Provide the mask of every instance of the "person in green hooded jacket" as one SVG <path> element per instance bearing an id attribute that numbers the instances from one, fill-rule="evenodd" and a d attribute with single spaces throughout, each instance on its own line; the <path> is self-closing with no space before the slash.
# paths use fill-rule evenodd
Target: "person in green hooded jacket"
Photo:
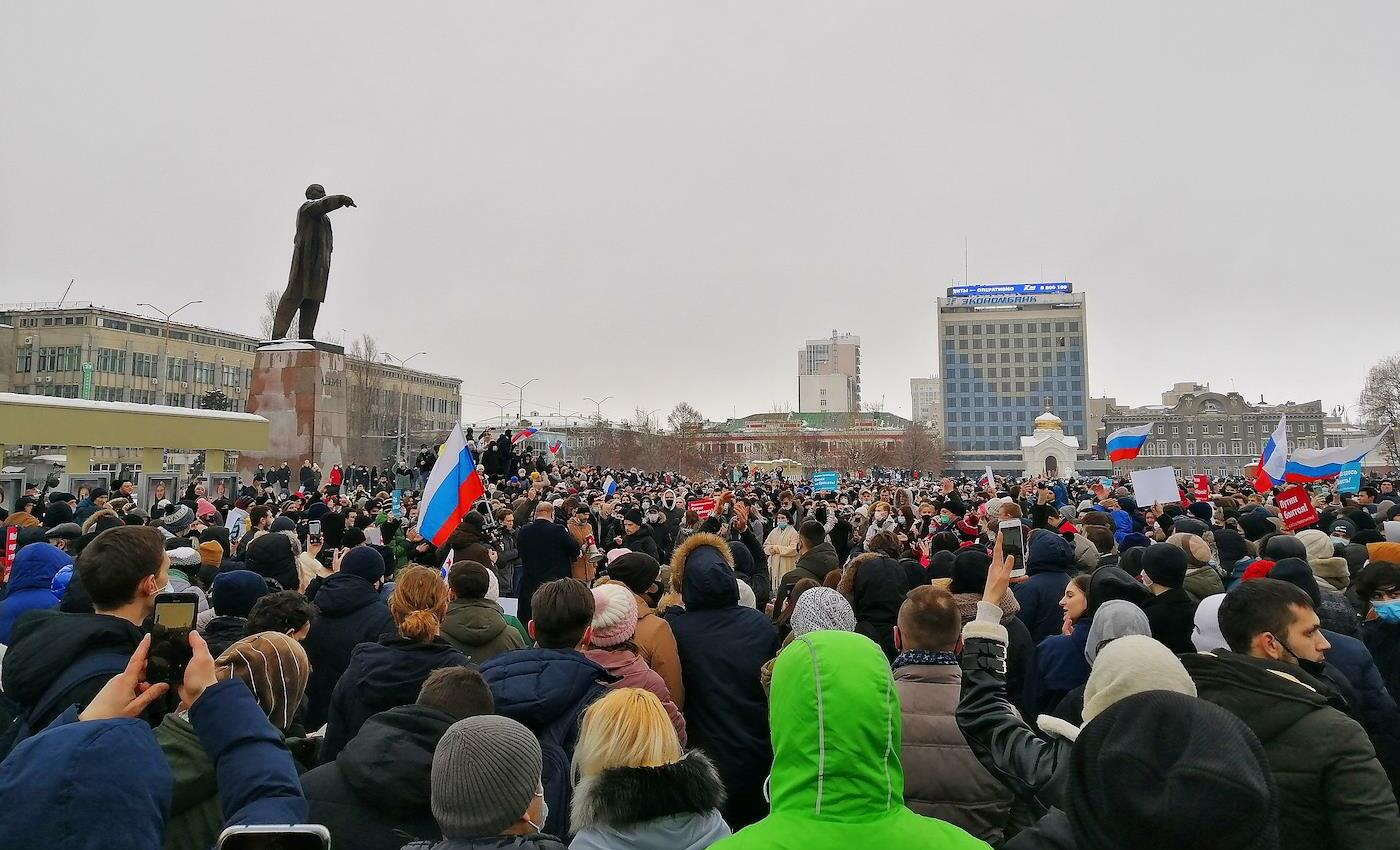
<path id="1" fill-rule="evenodd" d="M 840 631 L 815 631 L 796 638 L 777 658 L 772 677 L 770 723 L 774 758 L 769 783 L 770 815 L 712 846 L 712 850 L 744 850 L 748 848 L 784 848 L 849 850 L 856 847 L 955 850 L 990 847 L 956 826 L 914 813 L 904 805 L 904 781 L 900 758 L 902 731 L 898 696 L 884 651 L 863 635 Z"/>

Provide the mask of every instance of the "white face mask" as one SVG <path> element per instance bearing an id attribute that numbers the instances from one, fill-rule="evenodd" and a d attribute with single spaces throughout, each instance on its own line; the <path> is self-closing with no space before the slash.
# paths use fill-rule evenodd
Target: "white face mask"
<path id="1" fill-rule="evenodd" d="M 875 513 L 875 520 L 878 522 L 882 522 L 886 520 L 889 515 L 885 512 L 881 511 Z"/>
<path id="2" fill-rule="evenodd" d="M 522 817 L 536 832 L 544 832 L 543 825 L 548 822 L 549 808 L 547 801 L 544 797 L 542 786 L 535 796 L 541 798 L 541 823 L 538 824 L 528 818 L 528 813 Z"/>

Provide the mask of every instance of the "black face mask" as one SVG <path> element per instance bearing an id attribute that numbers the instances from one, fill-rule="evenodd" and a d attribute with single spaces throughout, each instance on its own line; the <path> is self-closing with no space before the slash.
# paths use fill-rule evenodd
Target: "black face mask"
<path id="1" fill-rule="evenodd" d="M 1303 671 L 1316 678 L 1320 679 L 1324 677 L 1325 665 L 1325 661 L 1314 661 L 1301 658 L 1281 639 L 1276 635 L 1270 633 L 1279 644 L 1294 660 Z"/>

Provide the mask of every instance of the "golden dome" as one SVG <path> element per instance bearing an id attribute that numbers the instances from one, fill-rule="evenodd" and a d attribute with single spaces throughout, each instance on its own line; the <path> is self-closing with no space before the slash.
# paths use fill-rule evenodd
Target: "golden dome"
<path id="1" fill-rule="evenodd" d="M 1063 422 L 1059 417 L 1048 411 L 1034 419 L 1034 431 L 1063 431 Z"/>

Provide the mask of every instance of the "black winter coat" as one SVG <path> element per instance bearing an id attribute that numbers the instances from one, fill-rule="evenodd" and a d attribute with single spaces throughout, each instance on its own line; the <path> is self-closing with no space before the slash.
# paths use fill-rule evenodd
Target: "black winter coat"
<path id="1" fill-rule="evenodd" d="M 333 690 L 349 664 L 352 651 L 358 644 L 378 641 L 381 636 L 394 634 L 394 626 L 386 605 L 375 588 L 360 576 L 339 573 L 324 580 L 312 600 L 319 612 L 303 645 L 311 667 L 306 693 L 307 703 L 307 728 L 317 730 L 327 721 Z"/>
<path id="2" fill-rule="evenodd" d="M 54 711 L 31 719 L 30 729 L 36 735 L 73 704 L 83 710 L 111 677 L 123 669 L 143 636 L 141 631 L 126 620 L 104 614 L 68 613 L 50 609 L 26 612 L 16 622 L 12 630 L 10 643 L 0 670 L 0 686 L 5 698 L 22 708 L 34 706 L 63 671 L 80 659 L 99 654 L 110 656 L 110 675 L 96 677 L 74 686 L 60 699 L 56 701 Z"/>
<path id="3" fill-rule="evenodd" d="M 762 611 L 771 595 L 769 574 L 766 568 L 766 560 L 755 561 L 750 552 L 741 540 L 731 540 L 727 543 L 734 562 L 734 570 L 738 578 L 746 584 L 754 592 L 756 608 Z M 761 569 L 760 564 L 765 565 Z"/>
<path id="4" fill-rule="evenodd" d="M 909 590 L 904 568 L 894 559 L 887 556 L 867 553 L 853 561 L 854 578 L 850 585 L 849 597 L 856 619 L 856 632 L 864 635 L 879 645 L 889 660 L 893 661 L 897 654 L 893 639 L 893 629 L 896 624 L 899 610 Z M 843 578 L 843 590 L 848 578 Z"/>
<path id="5" fill-rule="evenodd" d="M 340 850 L 397 850 L 405 844 L 404 833 L 416 840 L 441 840 L 441 834 L 430 808 L 431 768 L 435 746 L 456 718 L 428 706 L 405 705 L 371 716 L 335 760 L 302 775 L 301 783 L 308 803 L 311 822 L 325 825 L 331 832 L 333 845 Z"/>
<path id="6" fill-rule="evenodd" d="M 469 666 L 466 657 L 439 636 L 428 643 L 395 636 L 356 646 L 352 652 L 347 668 L 334 689 L 328 717 L 328 725 L 321 752 L 322 763 L 334 759 L 371 716 L 389 709 L 414 703 L 425 679 L 435 670 L 450 666 Z"/>
<path id="7" fill-rule="evenodd" d="M 247 619 L 242 617 L 228 616 L 216 616 L 207 623 L 202 634 L 208 646 L 210 654 L 216 659 L 234 643 L 243 638 L 247 623 Z"/>
<path id="8" fill-rule="evenodd" d="M 661 558 L 661 552 L 655 536 L 648 527 L 644 526 L 634 533 L 623 538 L 622 547 L 629 549 L 634 552 L 640 552 L 650 556 L 659 562 Z"/>
<path id="9" fill-rule="evenodd" d="M 1156 596 L 1142 608 L 1152 630 L 1152 637 L 1177 654 L 1191 653 L 1196 651 L 1191 638 L 1194 628 L 1194 616 L 1198 604 L 1182 588 L 1174 588 Z"/>
<path id="10" fill-rule="evenodd" d="M 787 599 L 796 583 L 802 579 L 811 579 L 821 584 L 830 572 L 840 568 L 836 550 L 829 541 L 823 542 L 800 555 L 793 570 L 782 576 L 774 600 L 773 616 L 777 618 L 781 615 Z"/>
<path id="11" fill-rule="evenodd" d="M 686 692 L 687 733 L 690 747 L 703 750 L 713 761 L 729 794 L 722 812 L 734 830 L 763 818 L 769 811 L 761 789 L 771 767 L 772 753 L 768 727 L 768 703 L 760 681 L 761 667 L 778 651 L 778 636 L 771 622 L 759 611 L 738 606 L 738 579 L 729 561 L 729 547 L 716 535 L 700 533 L 688 537 L 676 550 L 672 563 L 672 580 L 680 585 L 684 609 L 669 608 L 664 616 L 675 635 Z"/>
<path id="12" fill-rule="evenodd" d="M 1323 686 L 1297 667 L 1217 650 L 1182 656 L 1182 660 L 1201 697 L 1232 712 L 1250 727 L 1265 750 L 1280 796 L 1280 834 L 1284 850 L 1316 850 L 1322 848 L 1400 847 L 1400 820 L 1394 795 L 1362 727 L 1328 703 Z"/>
<path id="13" fill-rule="evenodd" d="M 576 651 L 536 648 L 506 652 L 481 665 L 480 671 L 492 693 L 497 713 L 515 720 L 530 729 L 540 742 L 543 759 L 543 784 L 549 811 L 543 831 L 552 835 L 569 835 L 569 817 L 572 792 L 571 764 L 583 711 L 606 691 L 608 684 L 617 680 L 603 668 Z"/>
<path id="14" fill-rule="evenodd" d="M 531 618 L 531 597 L 535 590 L 545 583 L 570 576 L 572 563 L 580 555 L 581 547 L 566 527 L 547 520 L 536 519 L 523 527 L 518 534 L 518 549 L 521 561 L 518 571 L 521 575 L 517 618 L 523 623 L 528 623 Z"/>

